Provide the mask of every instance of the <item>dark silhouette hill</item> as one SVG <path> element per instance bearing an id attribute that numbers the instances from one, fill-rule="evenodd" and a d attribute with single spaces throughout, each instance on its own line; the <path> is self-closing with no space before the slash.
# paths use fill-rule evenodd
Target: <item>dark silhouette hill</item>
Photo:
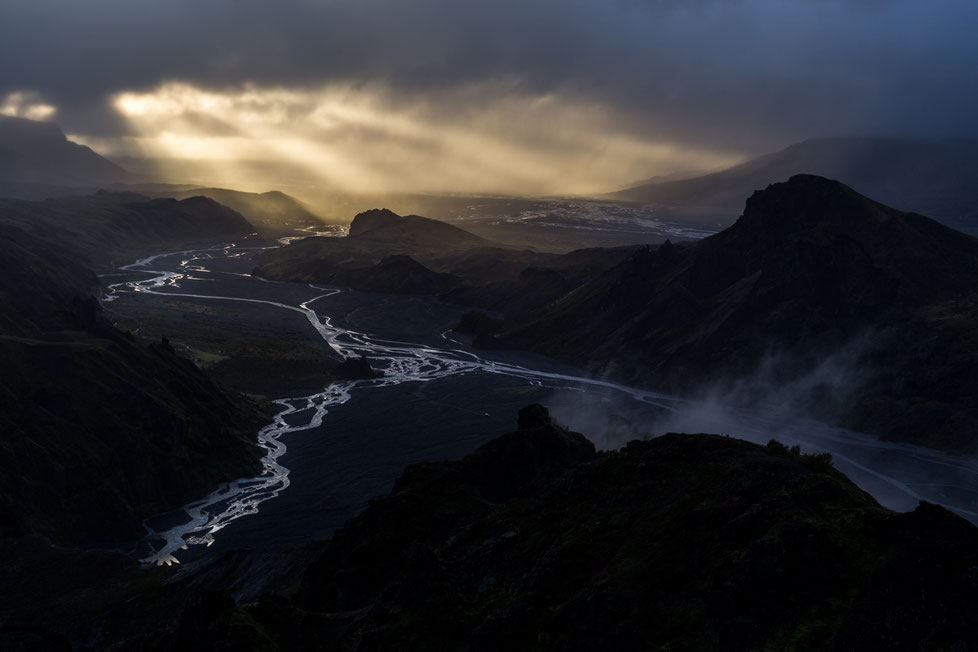
<path id="1" fill-rule="evenodd" d="M 327 223 L 307 208 L 298 200 L 280 191 L 272 191 L 261 193 L 245 192 L 220 188 L 200 188 L 172 190 L 156 190 L 146 193 L 156 197 L 169 197 L 180 200 L 198 196 L 207 197 L 239 213 L 261 233 L 268 237 L 293 234 L 297 229 L 322 227 Z"/>
<path id="2" fill-rule="evenodd" d="M 241 551 L 184 570 L 160 569 L 137 583 L 125 565 L 90 553 L 87 565 L 76 551 L 36 554 L 25 543 L 4 548 L 7 585 L 31 577 L 32 603 L 16 602 L 0 591 L 1 642 L 22 644 L 45 636 L 66 644 L 92 639 L 121 649 L 412 650 L 544 650 L 753 649 L 868 650 L 965 649 L 978 638 L 978 588 L 973 573 L 978 561 L 978 528 L 940 507 L 922 502 L 911 514 L 888 511 L 833 468 L 828 456 L 803 454 L 772 441 L 766 447 L 715 435 L 670 434 L 598 455 L 587 438 L 555 424 L 542 406 L 521 409 L 517 430 L 491 441 L 460 461 L 415 464 L 407 468 L 391 492 L 346 524 L 327 545 L 282 552 L 271 558 Z M 43 591 L 59 556 L 72 571 L 63 591 Z M 278 587 L 236 603 L 249 572 Z M 112 591 L 100 592 L 79 580 L 94 567 L 112 579 Z"/>
<path id="3" fill-rule="evenodd" d="M 141 520 L 187 501 L 223 482 L 259 471 L 259 449 L 252 441 L 267 415 L 252 402 L 220 390 L 191 363 L 177 355 L 165 341 L 144 347 L 106 321 L 92 293 L 98 285 L 95 275 L 85 267 L 83 257 L 6 224 L 0 227 L 0 342 L 0 474 L 0 538 L 35 533 L 64 544 L 130 541 L 143 535 Z"/>
<path id="4" fill-rule="evenodd" d="M 140 181 L 138 177 L 99 155 L 87 147 L 67 140 L 60 127 L 54 123 L 42 122 L 0 115 L 0 196 L 22 196 L 35 197 L 48 191 L 60 194 L 56 187 L 89 188 L 119 183 L 134 183 Z"/>
<path id="5" fill-rule="evenodd" d="M 479 246 L 488 246 L 494 243 L 444 222 L 415 215 L 400 216 L 387 209 L 373 209 L 356 215 L 350 225 L 349 237 L 418 249 L 440 250 L 453 249 L 467 249 Z"/>
<path id="6" fill-rule="evenodd" d="M 125 262 L 147 253 L 154 253 L 188 243 L 227 240 L 254 232 L 254 227 L 237 212 L 206 197 L 194 196 L 180 201 L 171 198 L 153 199 L 135 193 L 100 191 L 92 195 L 67 197 L 36 201 L 0 199 L 0 223 L 12 225 L 38 236 L 42 241 L 58 243 L 83 254 L 90 264 L 103 264 L 110 261 Z"/>
<path id="7" fill-rule="evenodd" d="M 614 193 L 615 198 L 654 204 L 666 215 L 714 223 L 727 224 L 731 215 L 736 215 L 744 198 L 755 190 L 799 174 L 811 174 L 836 179 L 863 194 L 901 210 L 925 214 L 959 230 L 978 233 L 978 154 L 978 141 L 964 139 L 936 141 L 922 141 L 870 138 L 830 138 L 807 140 L 777 152 L 756 158 L 722 171 L 683 180 L 642 184 Z"/>
<path id="8" fill-rule="evenodd" d="M 627 381 L 690 392 L 705 384 L 748 377 L 764 368 L 772 388 L 815 370 L 826 358 L 846 352 L 846 368 L 854 375 L 836 407 L 847 424 L 889 436 L 950 448 L 973 450 L 978 444 L 978 353 L 978 240 L 919 215 L 897 211 L 862 196 L 838 182 L 801 174 L 750 196 L 742 216 L 727 230 L 696 243 L 641 250 L 595 280 L 581 286 L 522 324 L 512 325 L 506 341 L 595 369 Z M 805 398 L 818 403 L 821 391 L 814 387 Z M 832 377 L 820 385 L 826 391 L 841 378 Z"/>

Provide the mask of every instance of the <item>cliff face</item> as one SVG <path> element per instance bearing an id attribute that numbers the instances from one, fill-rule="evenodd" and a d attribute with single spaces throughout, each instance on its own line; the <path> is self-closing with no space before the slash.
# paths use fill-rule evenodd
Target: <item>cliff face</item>
<path id="1" fill-rule="evenodd" d="M 837 182 L 810 176 L 798 176 L 752 195 L 741 218 L 727 230 L 695 244 L 640 251 L 600 277 L 578 288 L 522 324 L 511 324 L 505 340 L 635 382 L 687 392 L 704 382 L 747 377 L 769 358 L 779 359 L 774 382 L 785 382 L 810 370 L 860 337 L 865 341 L 847 363 L 860 379 L 836 414 L 849 424 L 881 434 L 948 448 L 973 449 L 978 445 L 978 381 L 964 376 L 963 368 L 977 368 L 975 325 L 978 321 L 978 240 L 921 216 L 898 211 L 869 200 Z"/>

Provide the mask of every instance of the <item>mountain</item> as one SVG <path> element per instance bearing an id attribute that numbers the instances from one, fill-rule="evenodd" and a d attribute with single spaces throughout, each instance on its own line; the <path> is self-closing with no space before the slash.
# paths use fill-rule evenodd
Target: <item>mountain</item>
<path id="1" fill-rule="evenodd" d="M 90 265 L 105 265 L 111 261 L 126 262 L 139 256 L 190 243 L 221 241 L 253 233 L 255 228 L 237 212 L 205 197 L 197 196 L 182 200 L 170 199 L 154 199 L 130 192 L 109 192 L 103 190 L 92 195 L 67 197 L 37 201 L 0 199 L 0 223 L 11 225 L 33 234 L 48 243 L 53 242 L 83 254 Z"/>
<path id="2" fill-rule="evenodd" d="M 353 220 L 347 238 L 307 238 L 284 247 L 263 252 L 254 271 L 256 275 L 277 280 L 333 284 L 366 291 L 396 293 L 429 294 L 452 302 L 505 312 L 511 317 L 546 304 L 619 262 L 636 248 L 583 249 L 565 254 L 542 253 L 502 246 L 443 222 L 419 216 L 400 216 L 386 209 L 375 209 L 358 214 Z"/>
<path id="3" fill-rule="evenodd" d="M 207 197 L 239 213 L 267 237 L 293 235 L 296 229 L 325 227 L 326 223 L 322 218 L 314 214 L 295 198 L 279 191 L 271 191 L 263 193 L 251 193 L 219 188 L 200 188 L 170 190 L 160 189 L 147 193 L 157 197 L 169 197 L 181 200 L 197 196 Z"/>
<path id="4" fill-rule="evenodd" d="M 511 323 L 504 340 L 635 383 L 688 393 L 710 385 L 722 386 L 757 378 L 756 399 L 761 400 L 791 381 L 806 378 L 812 383 L 803 396 L 823 416 L 834 413 L 842 423 L 890 437 L 956 450 L 978 449 L 978 313 L 978 240 L 919 215 L 898 211 L 864 197 L 840 183 L 815 176 L 800 175 L 752 194 L 738 222 L 723 232 L 695 243 L 643 249 L 593 281 L 588 282 L 521 323 Z M 820 379 L 828 359 L 840 368 Z"/>
<path id="5" fill-rule="evenodd" d="M 175 354 L 165 341 L 144 347 L 106 321 L 92 292 L 99 284 L 81 256 L 15 227 L 0 224 L 0 363 L 4 371 L 0 379 L 0 504 L 0 538 L 33 533 L 69 545 L 135 540 L 143 534 L 141 520 L 193 499 L 223 481 L 253 474 L 262 468 L 254 436 L 268 416 L 254 403 L 221 390 L 191 363 Z"/>
<path id="6" fill-rule="evenodd" d="M 35 552 L 24 540 L 1 548 L 0 586 L 28 586 L 32 601 L 16 601 L 0 590 L 0 643 L 23 650 L 49 639 L 80 650 L 98 646 L 113 649 L 548 650 L 753 649 L 870 650 L 965 649 L 978 638 L 977 528 L 941 507 L 925 503 L 909 514 L 887 511 L 835 469 L 827 455 L 806 455 L 773 441 L 765 447 L 718 435 L 669 434 L 598 455 L 589 440 L 556 424 L 541 405 L 521 409 L 517 430 L 495 439 L 459 461 L 415 464 L 407 468 L 388 496 L 374 501 L 327 543 L 269 555 L 235 551 L 209 562 L 142 574 L 105 555 L 73 551 Z M 82 579 L 96 569 L 112 581 L 99 590 Z M 264 592 L 251 583 L 264 576 Z"/>
<path id="7" fill-rule="evenodd" d="M 861 193 L 902 210 L 925 214 L 959 230 L 978 233 L 978 185 L 974 181 L 978 176 L 978 140 L 921 141 L 867 138 L 832 138 L 809 140 L 715 173 L 684 180 L 641 184 L 612 194 L 617 199 L 653 204 L 660 207 L 663 215 L 723 224 L 738 211 L 743 198 L 755 190 L 798 174 L 810 174 L 836 179 Z"/>
<path id="8" fill-rule="evenodd" d="M 62 194 L 57 187 L 90 188 L 119 183 L 136 183 L 139 178 L 97 154 L 89 148 L 67 140 L 60 127 L 56 124 L 0 115 L 0 196 L 23 196 L 29 198 L 36 198 L 50 196 L 44 193 Z"/>
<path id="9" fill-rule="evenodd" d="M 356 215 L 350 225 L 349 237 L 400 246 L 439 251 L 455 249 L 466 249 L 482 246 L 492 246 L 492 242 L 444 222 L 415 215 L 400 216 L 387 209 L 372 209 Z"/>

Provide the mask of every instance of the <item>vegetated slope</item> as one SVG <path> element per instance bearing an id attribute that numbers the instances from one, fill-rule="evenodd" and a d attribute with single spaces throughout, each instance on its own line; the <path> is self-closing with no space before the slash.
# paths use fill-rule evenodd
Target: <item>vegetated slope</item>
<path id="1" fill-rule="evenodd" d="M 151 199 L 139 194 L 100 191 L 92 195 L 33 201 L 0 199 L 0 223 L 10 224 L 35 235 L 45 242 L 57 243 L 84 254 L 90 264 L 121 263 L 141 255 L 191 243 L 232 239 L 254 232 L 254 227 L 237 212 L 206 197 L 197 196 L 179 201 L 174 199 Z"/>
<path id="2" fill-rule="evenodd" d="M 183 190 L 157 190 L 148 194 L 159 197 L 170 197 L 180 200 L 198 196 L 207 197 L 238 212 L 265 236 L 292 235 L 297 229 L 322 227 L 327 223 L 320 217 L 314 214 L 295 198 L 279 191 L 272 191 L 261 193 L 252 193 L 219 188 L 194 188 Z"/>
<path id="3" fill-rule="evenodd" d="M 902 210 L 925 214 L 960 230 L 978 233 L 978 141 L 965 139 L 936 141 L 922 141 L 870 138 L 830 138 L 808 140 L 719 172 L 679 181 L 642 184 L 613 194 L 615 198 L 654 204 L 668 214 L 715 223 L 725 223 L 731 215 L 736 215 L 743 198 L 755 190 L 798 174 L 811 174 L 836 179 L 863 194 Z"/>
<path id="4" fill-rule="evenodd" d="M 435 295 L 456 303 L 471 305 L 515 315 L 540 307 L 611 267 L 631 253 L 635 248 L 586 249 L 566 254 L 543 253 L 500 246 L 449 224 L 418 216 L 399 216 L 386 209 L 375 209 L 357 215 L 352 222 L 348 236 L 341 238 L 309 238 L 261 254 L 254 273 L 270 279 L 333 284 L 365 291 Z"/>
<path id="5" fill-rule="evenodd" d="M 873 432 L 941 447 L 974 450 L 978 441 L 978 289 L 978 240 L 921 216 L 898 211 L 865 198 L 840 183 L 813 176 L 801 175 L 753 194 L 738 222 L 723 232 L 693 244 L 640 251 L 600 277 L 571 292 L 527 322 L 512 326 L 506 341 L 599 370 L 628 381 L 688 391 L 702 383 L 746 378 L 770 361 L 768 390 L 814 370 L 829 356 L 849 349 L 845 366 L 851 377 L 836 403 L 830 402 L 833 377 L 806 394 L 819 410 L 834 410 L 847 423 Z"/>
<path id="6" fill-rule="evenodd" d="M 18 196 L 31 197 L 46 196 L 46 192 L 51 191 L 55 194 L 60 194 L 58 187 L 95 187 L 117 183 L 131 183 L 137 181 L 137 177 L 94 152 L 90 148 L 68 141 L 59 126 L 53 123 L 40 122 L 0 115 L 0 196 Z"/>
<path id="7" fill-rule="evenodd" d="M 67 544 L 132 540 L 142 535 L 141 519 L 185 502 L 225 481 L 260 471 L 259 452 L 253 437 L 266 417 L 252 402 L 221 392 L 191 363 L 177 356 L 165 342 L 143 347 L 105 321 L 91 292 L 97 281 L 79 256 L 14 227 L 0 225 L 0 369 L 0 496 L 0 538 L 35 532 Z"/>
<path id="8" fill-rule="evenodd" d="M 774 442 L 765 447 L 715 435 L 670 435 L 599 455 L 584 437 L 555 425 L 538 404 L 521 410 L 518 430 L 491 441 L 461 461 L 410 465 L 392 491 L 342 528 L 304 574 L 298 591 L 238 605 L 218 587 L 232 579 L 212 571 L 208 589 L 186 602 L 174 627 L 161 614 L 124 642 L 139 649 L 208 648 L 288 650 L 490 650 L 807 649 L 964 649 L 978 639 L 977 528 L 942 508 L 924 503 L 912 513 L 898 514 L 883 508 L 833 468 L 827 456 L 799 454 Z M 135 604 L 126 600 L 122 613 L 97 620 L 100 633 L 120 632 Z M 138 610 L 146 621 L 153 612 L 147 605 Z"/>

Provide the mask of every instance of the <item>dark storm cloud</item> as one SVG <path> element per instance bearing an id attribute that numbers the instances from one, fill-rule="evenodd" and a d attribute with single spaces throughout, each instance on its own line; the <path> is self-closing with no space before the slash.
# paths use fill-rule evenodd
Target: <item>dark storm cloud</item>
<path id="1" fill-rule="evenodd" d="M 17 90 L 35 91 L 59 108 L 58 119 L 75 132 L 107 135 L 123 127 L 103 103 L 109 94 L 123 90 L 147 90 L 172 79 L 217 89 L 250 81 L 262 85 L 301 87 L 333 82 L 381 82 L 406 95 L 503 78 L 512 79 L 527 93 L 555 92 L 604 102 L 644 135 L 754 151 L 809 136 L 862 133 L 904 135 L 978 135 L 973 115 L 978 111 L 978 48 L 978 4 L 972 0 L 643 0 L 335 0 L 275 2 L 252 0 L 88 0 L 0 0 L 0 95 Z"/>

